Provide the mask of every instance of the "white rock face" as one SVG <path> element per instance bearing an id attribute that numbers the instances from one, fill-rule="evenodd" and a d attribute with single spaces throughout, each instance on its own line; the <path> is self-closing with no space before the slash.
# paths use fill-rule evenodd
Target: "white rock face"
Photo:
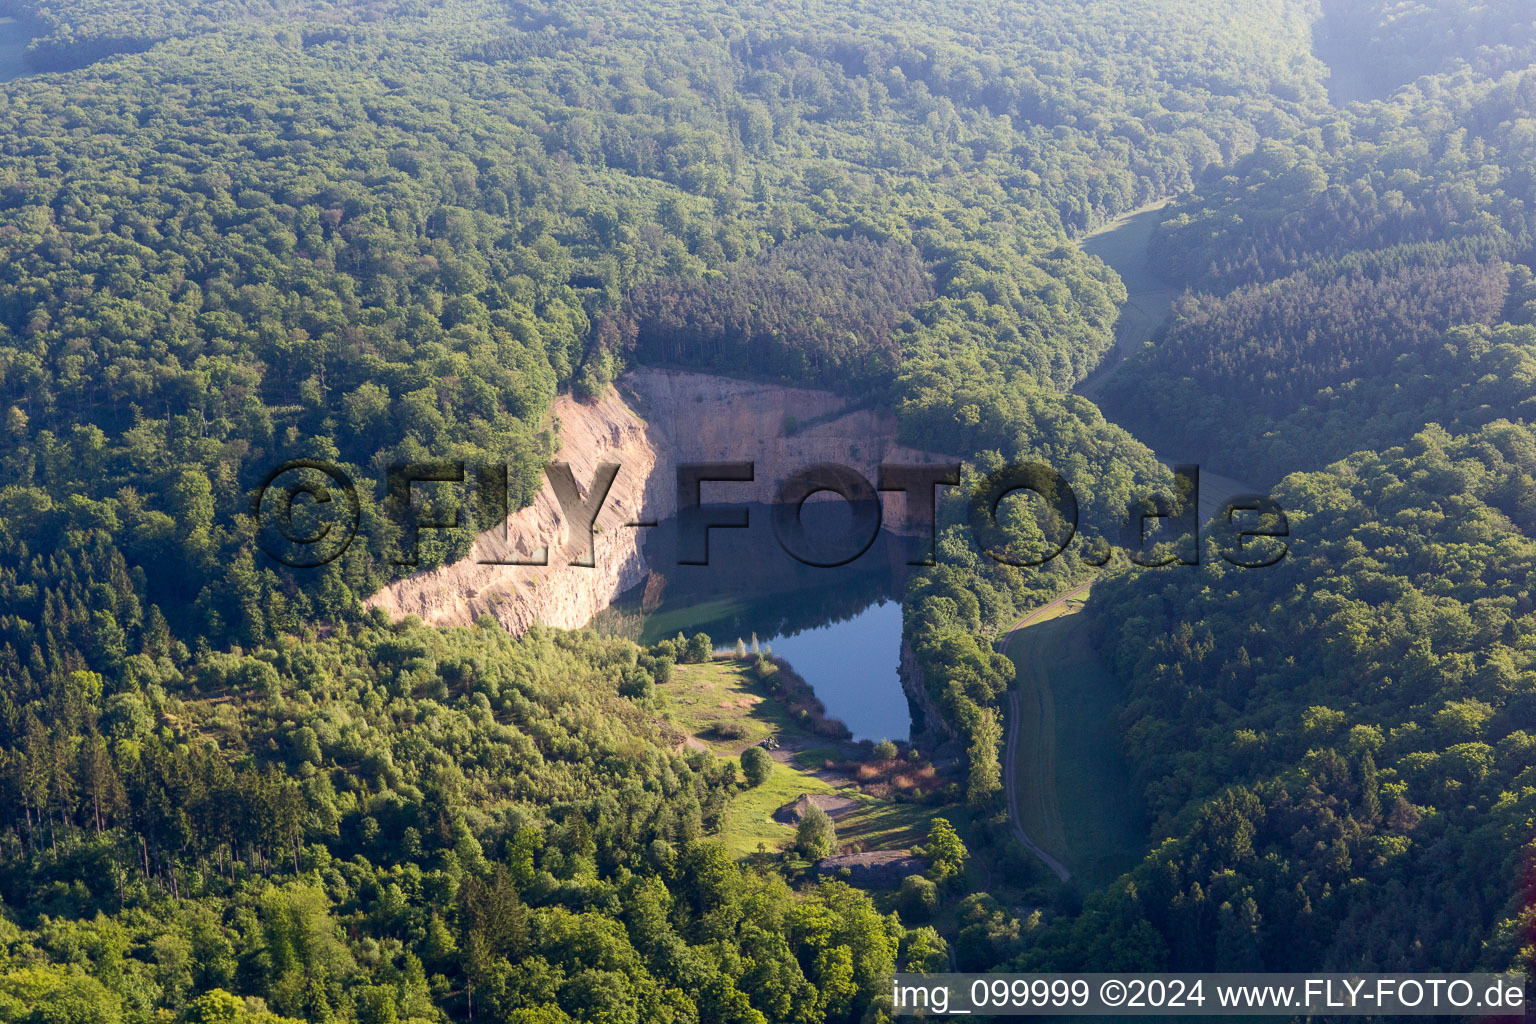
<path id="1" fill-rule="evenodd" d="M 645 532 L 625 524 L 669 519 L 676 510 L 676 467 L 681 462 L 754 461 L 754 483 L 704 483 L 704 501 L 771 502 L 782 479 L 814 463 L 836 462 L 858 470 L 873 483 L 882 461 L 913 463 L 943 461 L 938 457 L 895 445 L 895 416 L 870 410 L 845 411 L 848 401 L 829 392 L 748 382 L 697 373 L 643 369 L 627 376 L 598 402 L 561 398 L 551 411 L 562 444 L 556 459 L 569 463 L 583 491 L 602 462 L 617 462 L 621 467 L 597 519 L 594 568 L 569 565 L 569 526 L 547 482 L 533 504 L 509 516 L 504 528 L 479 535 L 467 559 L 393 583 L 366 601 L 397 619 L 412 614 L 433 625 L 468 625 L 487 612 L 516 636 L 537 623 L 563 628 L 579 628 L 650 573 L 641 550 Z M 886 527 L 905 533 L 905 511 L 900 493 L 883 493 Z M 478 559 L 514 557 L 528 561 L 548 545 L 548 567 L 479 564 Z"/>

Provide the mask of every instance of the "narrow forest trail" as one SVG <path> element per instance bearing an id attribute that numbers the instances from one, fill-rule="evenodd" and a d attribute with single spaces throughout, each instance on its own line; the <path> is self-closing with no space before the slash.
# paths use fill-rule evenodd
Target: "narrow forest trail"
<path id="1" fill-rule="evenodd" d="M 1070 828 L 1063 822 L 1062 774 L 1075 770 L 1076 781 L 1115 778 L 1113 744 L 1099 743 L 1074 750 L 1058 741 L 1061 734 L 1084 735 L 1083 721 L 1057 721 L 1057 689 L 1067 680 L 1082 682 L 1082 661 L 1095 659 L 1096 648 L 1087 623 L 1065 620 L 1080 613 L 1092 586 L 1092 579 L 1077 585 L 1017 620 L 999 640 L 997 649 L 1015 663 L 1015 681 L 1009 691 L 1003 769 L 1006 799 L 1012 833 L 1065 883 L 1074 876 L 1069 865 L 1082 860 L 1100 868 L 1113 859 L 1107 852 L 1073 848 L 1071 833 L 1091 834 L 1094 841 L 1129 840 L 1122 822 L 1101 822 L 1099 829 Z M 1167 200 L 1128 213 L 1081 240 L 1083 249 L 1115 269 L 1127 286 L 1128 298 L 1116 324 L 1115 345 L 1097 369 L 1073 390 L 1095 402 L 1113 371 L 1151 339 L 1182 290 L 1159 277 L 1148 260 L 1147 247 Z M 1199 481 L 1198 516 L 1202 525 L 1210 522 L 1233 495 L 1252 492 L 1253 487 L 1229 477 L 1202 472 Z M 1099 734 L 1108 733 L 1109 706 L 1097 708 Z M 1106 762 L 1098 765 L 1075 764 L 1090 759 Z M 1159 457 L 1170 468 L 1179 460 Z M 1103 807 L 1112 802 L 1106 792 Z"/>

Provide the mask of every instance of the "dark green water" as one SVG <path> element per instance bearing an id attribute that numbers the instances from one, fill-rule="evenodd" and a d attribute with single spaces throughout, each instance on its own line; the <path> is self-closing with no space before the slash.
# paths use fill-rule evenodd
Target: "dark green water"
<path id="1" fill-rule="evenodd" d="M 28 73 L 24 58 L 25 51 L 32 37 L 25 25 L 11 17 L 0 17 L 0 82 L 8 81 Z"/>
<path id="2" fill-rule="evenodd" d="M 621 597 L 595 625 L 649 642 L 679 633 L 707 632 L 719 648 L 733 648 L 738 638 L 749 645 L 754 634 L 809 682 L 832 716 L 846 723 L 857 739 L 908 739 L 912 716 L 898 677 L 902 619 L 899 601 L 906 574 L 907 542 L 882 534 L 865 554 L 844 567 L 821 568 L 800 564 L 781 550 L 770 527 L 768 506 L 749 506 L 750 528 L 711 531 L 709 566 L 677 565 L 675 521 L 649 529 L 644 551 L 652 570 L 651 580 Z M 847 520 L 846 506 L 836 503 L 806 505 L 806 523 L 839 534 Z"/>

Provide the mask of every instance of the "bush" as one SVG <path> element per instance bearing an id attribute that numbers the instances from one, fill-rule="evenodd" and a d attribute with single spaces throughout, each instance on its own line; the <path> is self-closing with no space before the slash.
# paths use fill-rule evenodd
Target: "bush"
<path id="1" fill-rule="evenodd" d="M 711 738 L 719 740 L 737 740 L 747 738 L 748 730 L 742 723 L 733 721 L 717 721 L 707 726 L 703 732 Z"/>
<path id="2" fill-rule="evenodd" d="M 959 876 L 969 855 L 963 842 L 946 818 L 933 818 L 927 838 L 925 852 L 930 861 L 928 875 L 934 882 L 942 883 Z"/>
<path id="3" fill-rule="evenodd" d="M 921 875 L 910 875 L 903 879 L 899 896 L 902 913 L 910 920 L 920 921 L 929 919 L 939 906 L 938 889 L 934 882 Z"/>
<path id="4" fill-rule="evenodd" d="M 154 720 L 142 697 L 135 693 L 122 692 L 107 699 L 102 721 L 108 735 L 115 739 L 136 739 L 148 733 L 154 724 Z"/>
<path id="5" fill-rule="evenodd" d="M 797 827 L 796 838 L 796 847 L 806 858 L 814 861 L 830 855 L 834 851 L 836 840 L 835 828 L 831 819 L 824 810 L 815 804 L 811 804 Z"/>
<path id="6" fill-rule="evenodd" d="M 874 760 L 883 762 L 895 760 L 899 756 L 899 752 L 895 743 L 888 739 L 883 739 L 874 745 L 872 753 Z"/>
<path id="7" fill-rule="evenodd" d="M 713 645 L 710 637 L 706 634 L 701 632 L 696 634 L 687 642 L 686 655 L 682 660 L 691 663 L 707 663 L 713 658 Z"/>
<path id="8" fill-rule="evenodd" d="M 902 958 L 908 971 L 923 973 L 940 973 L 949 969 L 948 945 L 932 926 L 925 926 L 909 931 L 902 943 Z"/>
<path id="9" fill-rule="evenodd" d="M 654 683 L 651 673 L 638 665 L 631 667 L 625 671 L 618 687 L 619 694 L 624 697 L 643 700 L 651 697 L 654 693 Z"/>
<path id="10" fill-rule="evenodd" d="M 770 776 L 773 766 L 773 760 L 766 750 L 758 746 L 752 746 L 743 751 L 740 757 L 741 767 L 749 787 L 757 787 L 764 783 Z"/>

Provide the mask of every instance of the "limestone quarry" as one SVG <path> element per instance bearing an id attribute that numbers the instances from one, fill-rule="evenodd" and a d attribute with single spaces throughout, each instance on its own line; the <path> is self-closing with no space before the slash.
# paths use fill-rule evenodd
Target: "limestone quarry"
<path id="1" fill-rule="evenodd" d="M 850 408 L 847 400 L 829 392 L 756 383 L 691 372 L 643 369 L 628 375 L 597 402 L 562 397 L 552 409 L 553 426 L 561 443 L 556 459 L 569 463 L 583 489 L 603 462 L 618 463 L 621 467 L 596 521 L 593 568 L 569 564 L 570 529 L 548 482 L 533 504 L 510 515 L 504 527 L 480 534 L 466 559 L 395 582 L 367 601 L 397 618 L 412 614 L 435 625 L 467 625 L 488 613 L 516 636 L 538 623 L 566 629 L 582 627 L 624 592 L 647 579 L 650 572 L 642 547 L 646 530 L 628 524 L 666 521 L 676 512 L 676 465 L 687 462 L 754 461 L 753 483 L 704 484 L 703 501 L 771 502 L 782 479 L 810 465 L 831 462 L 849 466 L 874 482 L 881 462 L 933 462 L 938 458 L 897 445 L 895 417 L 888 413 Z M 886 529 L 904 530 L 905 514 L 901 493 L 883 493 Z M 488 561 L 533 561 L 548 548 L 548 566 L 482 564 Z"/>

